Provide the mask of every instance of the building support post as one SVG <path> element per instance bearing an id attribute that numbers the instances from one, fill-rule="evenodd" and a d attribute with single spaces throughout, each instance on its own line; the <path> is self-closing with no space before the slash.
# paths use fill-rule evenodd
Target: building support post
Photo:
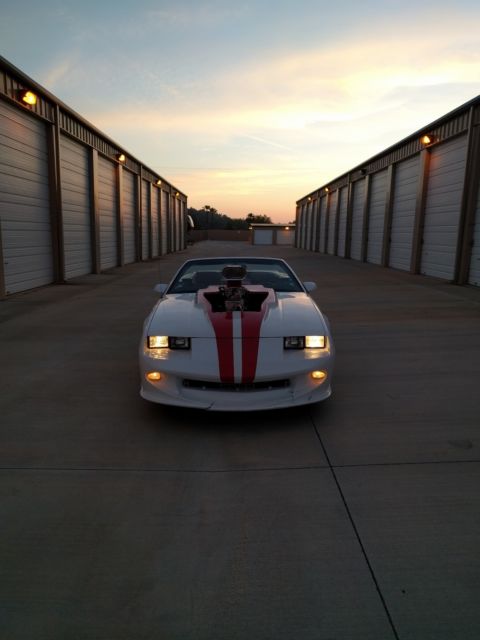
<path id="1" fill-rule="evenodd" d="M 54 121 L 48 125 L 48 160 L 51 228 L 54 277 L 55 282 L 60 283 L 65 281 L 65 264 L 64 245 L 61 179 L 60 136 L 60 115 L 59 106 L 55 105 L 54 112 Z"/>

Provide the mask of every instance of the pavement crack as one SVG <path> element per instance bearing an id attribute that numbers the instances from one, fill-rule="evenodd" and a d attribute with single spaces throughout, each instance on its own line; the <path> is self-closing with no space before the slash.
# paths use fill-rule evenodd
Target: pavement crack
<path id="1" fill-rule="evenodd" d="M 310 414 L 310 418 L 313 428 L 329 467 L 331 473 L 347 515 L 359 545 L 382 605 L 394 636 L 395 640 L 399 640 L 399 636 L 397 631 L 391 614 L 389 610 L 366 550 L 343 491 L 335 471 L 335 467 L 331 463 L 329 456 L 312 415 Z"/>

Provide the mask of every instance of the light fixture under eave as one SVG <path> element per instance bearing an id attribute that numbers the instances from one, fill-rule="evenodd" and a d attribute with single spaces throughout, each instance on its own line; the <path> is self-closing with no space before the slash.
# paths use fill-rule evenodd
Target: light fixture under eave
<path id="1" fill-rule="evenodd" d="M 311 202 L 312 201 L 312 197 L 309 196 L 308 198 L 308 202 Z"/>
<path id="2" fill-rule="evenodd" d="M 329 193 L 329 188 L 327 187 L 324 188 L 325 193 Z"/>
<path id="3" fill-rule="evenodd" d="M 161 186 L 162 185 L 162 181 L 161 179 L 157 179 L 155 184 L 158 186 Z"/>
<path id="4" fill-rule="evenodd" d="M 126 161 L 126 157 L 123 153 L 120 153 L 116 154 L 116 159 L 121 163 L 125 163 Z"/>
<path id="5" fill-rule="evenodd" d="M 424 134 L 420 139 L 421 144 L 425 146 L 428 146 L 432 144 L 437 141 L 436 137 L 431 134 Z"/>
<path id="6" fill-rule="evenodd" d="M 178 199 L 180 197 L 180 193 L 178 192 L 176 192 L 175 195 Z"/>
<path id="7" fill-rule="evenodd" d="M 37 96 L 32 91 L 28 90 L 21 90 L 19 93 L 19 99 L 25 104 L 32 106 L 36 105 L 37 101 Z"/>

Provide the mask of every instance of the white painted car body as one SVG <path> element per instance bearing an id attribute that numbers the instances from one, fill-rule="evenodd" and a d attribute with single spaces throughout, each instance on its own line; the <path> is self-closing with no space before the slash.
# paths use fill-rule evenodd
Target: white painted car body
<path id="1" fill-rule="evenodd" d="M 283 260 L 233 257 L 189 261 L 182 266 L 145 321 L 139 352 L 142 398 L 156 403 L 217 411 L 250 411 L 282 408 L 318 402 L 330 397 L 334 358 L 334 347 L 329 323 L 293 272 Z M 215 310 L 212 301 L 219 299 L 219 284 L 209 284 L 194 291 L 171 292 L 182 288 L 182 273 L 192 274 L 197 269 L 245 264 L 261 270 L 274 263 L 274 269 L 287 271 L 295 291 L 279 291 L 259 283 L 248 284 L 249 269 L 242 287 L 243 294 L 262 301 L 257 310 Z M 149 348 L 148 336 L 177 336 L 190 338 L 190 349 Z M 325 336 L 324 348 L 284 349 L 284 339 L 290 336 Z M 324 378 L 320 381 L 312 378 L 311 371 L 321 371 Z M 146 375 L 158 371 L 159 380 L 149 380 Z M 260 280 L 269 280 L 267 271 L 260 271 Z M 159 290 L 165 289 L 165 285 L 159 285 Z"/>

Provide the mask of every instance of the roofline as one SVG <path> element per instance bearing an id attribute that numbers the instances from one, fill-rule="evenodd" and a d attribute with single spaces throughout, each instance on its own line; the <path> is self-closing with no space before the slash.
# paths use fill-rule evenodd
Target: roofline
<path id="1" fill-rule="evenodd" d="M 480 94 L 477 96 L 423 127 L 371 157 L 318 187 L 309 193 L 306 194 L 296 201 L 297 205 L 308 197 L 312 196 L 332 183 L 338 181 L 352 173 L 363 168 L 364 166 L 377 160 L 391 152 L 396 148 L 405 144 L 427 133 L 430 129 L 434 129 L 443 123 L 465 111 L 467 111 L 473 107 L 480 105 Z"/>
<path id="2" fill-rule="evenodd" d="M 0 54 L 0 67 L 18 77 L 18 79 L 52 102 L 77 119 L 82 124 L 111 145 L 118 148 L 124 152 L 130 158 L 139 165 L 166 183 L 181 195 L 187 198 L 187 195 L 181 191 L 173 184 L 166 179 L 157 172 L 146 165 L 121 145 L 107 135 L 62 101 L 41 85 L 15 66 L 2 56 Z"/>

